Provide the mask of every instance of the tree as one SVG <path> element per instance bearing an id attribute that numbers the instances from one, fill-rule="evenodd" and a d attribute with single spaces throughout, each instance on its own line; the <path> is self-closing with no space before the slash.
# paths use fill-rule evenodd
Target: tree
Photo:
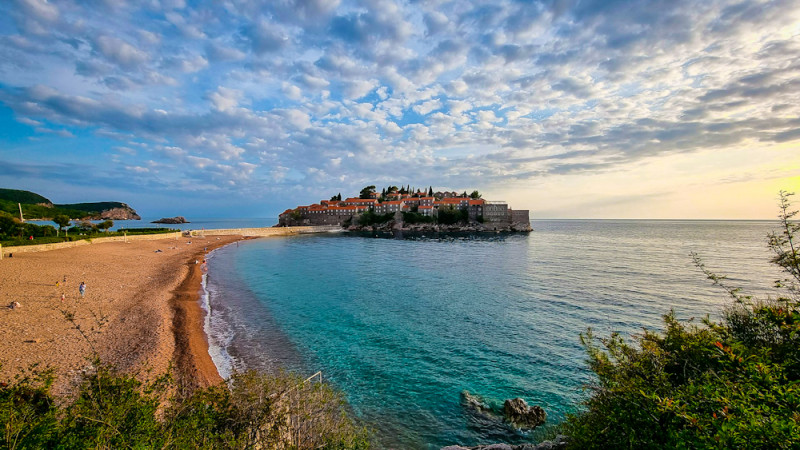
<path id="1" fill-rule="evenodd" d="M 375 191 L 376 187 L 374 185 L 370 185 L 363 188 L 360 192 L 359 198 L 363 199 L 367 199 L 371 198 L 371 194 Z"/>
<path id="2" fill-rule="evenodd" d="M 563 431 L 570 436 L 570 448 L 800 448 L 800 398 L 796 393 L 800 382 L 800 300 L 798 293 L 797 246 L 794 237 L 799 228 L 792 220 L 796 212 L 790 211 L 789 194 L 781 191 L 780 212 L 781 232 L 769 234 L 768 246 L 777 254 L 772 261 L 789 275 L 783 283 L 785 290 L 778 298 L 754 299 L 729 286 L 724 276 L 719 276 L 707 269 L 697 255 L 693 254 L 696 265 L 716 285 L 726 290 L 734 302 L 724 311 L 721 321 L 712 321 L 707 317 L 700 323 L 678 321 L 672 312 L 664 317 L 665 329 L 663 333 L 646 330 L 630 344 L 615 333 L 607 338 L 596 338 L 590 330 L 580 338 L 589 356 L 589 367 L 597 376 L 584 412 L 569 417 Z"/>
<path id="3" fill-rule="evenodd" d="M 70 222 L 70 218 L 66 215 L 62 214 L 57 215 L 53 217 L 53 222 L 57 224 L 59 228 L 60 232 L 64 227 L 68 226 Z"/>
<path id="4" fill-rule="evenodd" d="M 432 186 L 429 186 L 428 196 L 431 197 L 432 197 L 434 193 L 433 192 Z"/>
<path id="5" fill-rule="evenodd" d="M 479 192 L 478 190 L 474 190 L 470 195 L 469 197 L 473 199 L 480 199 L 482 196 Z"/>
<path id="6" fill-rule="evenodd" d="M 108 219 L 98 224 L 97 223 L 97 228 L 98 228 L 103 231 L 108 231 L 112 226 L 113 228 L 113 221 L 110 219 Z"/>

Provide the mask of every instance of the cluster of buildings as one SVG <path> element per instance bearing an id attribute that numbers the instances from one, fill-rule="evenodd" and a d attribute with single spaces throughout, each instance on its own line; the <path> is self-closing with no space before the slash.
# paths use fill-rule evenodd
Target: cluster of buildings
<path id="1" fill-rule="evenodd" d="M 455 192 L 436 192 L 431 196 L 421 192 L 412 194 L 393 191 L 383 194 L 371 192 L 368 198 L 347 198 L 343 200 L 322 200 L 315 204 L 288 209 L 279 215 L 279 226 L 320 225 L 342 225 L 348 223 L 356 224 L 360 215 L 369 211 L 379 215 L 395 214 L 394 221 L 402 221 L 402 212 L 414 212 L 424 216 L 437 217 L 440 210 L 447 209 L 467 210 L 468 221 L 505 226 L 518 223 L 529 225 L 529 210 L 513 210 L 504 202 L 472 198 Z"/>

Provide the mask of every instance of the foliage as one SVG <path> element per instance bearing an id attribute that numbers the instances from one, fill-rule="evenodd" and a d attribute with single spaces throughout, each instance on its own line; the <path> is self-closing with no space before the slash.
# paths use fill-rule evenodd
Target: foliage
<path id="1" fill-rule="evenodd" d="M 50 200 L 38 194 L 29 191 L 10 189 L 0 189 L 0 200 L 5 200 L 13 203 L 32 204 L 53 204 Z"/>
<path id="2" fill-rule="evenodd" d="M 57 236 L 56 229 L 50 225 L 38 225 L 31 223 L 22 223 L 17 219 L 0 213 L 0 245 L 5 247 L 42 244 L 63 242 L 100 237 L 114 236 L 171 233 L 177 230 L 166 228 L 136 228 L 112 232 L 98 233 L 94 225 L 88 222 L 79 227 L 73 227 L 69 229 L 67 234 Z M 100 225 L 111 227 L 114 223 L 109 220 Z M 30 240 L 31 235 L 34 239 Z"/>
<path id="3" fill-rule="evenodd" d="M 71 218 L 80 218 L 85 217 L 88 213 L 77 210 L 23 203 L 22 208 L 25 219 L 36 219 L 51 218 L 58 214 L 64 214 Z M 19 209 L 18 203 L 0 199 L 0 211 L 6 212 L 15 217 L 19 216 Z"/>
<path id="4" fill-rule="evenodd" d="M 60 230 L 69 225 L 70 222 L 70 218 L 66 215 L 62 214 L 58 214 L 53 217 L 53 222 L 54 222 L 59 226 L 59 230 Z"/>
<path id="5" fill-rule="evenodd" d="M 87 214 L 96 214 L 100 212 L 116 208 L 123 208 L 127 206 L 123 203 L 119 202 L 92 202 L 88 203 L 60 204 L 53 205 L 58 208 L 85 212 L 84 216 Z"/>
<path id="6" fill-rule="evenodd" d="M 426 223 L 434 223 L 434 217 L 425 215 L 415 212 L 402 212 L 403 220 L 404 222 L 409 224 Z"/>
<path id="7" fill-rule="evenodd" d="M 293 374 L 268 375 L 252 372 L 234 375 L 228 384 L 195 391 L 189 395 L 165 394 L 178 391 L 172 378 L 166 375 L 149 382 L 142 382 L 130 375 L 121 374 L 95 360 L 94 369 L 84 373 L 77 397 L 56 401 L 50 391 L 54 378 L 51 371 L 33 370 L 31 375 L 19 377 L 9 384 L 0 384 L 0 423 L 4 423 L 1 448 L 232 448 L 369 448 L 371 435 L 350 417 L 341 394 L 326 384 L 304 380 Z"/>
<path id="8" fill-rule="evenodd" d="M 775 299 L 755 300 L 726 285 L 725 278 L 709 272 L 695 255 L 696 263 L 710 280 L 727 290 L 734 301 L 718 323 L 707 318 L 700 324 L 679 322 L 672 313 L 664 316 L 665 330 L 662 334 L 647 330 L 630 345 L 617 334 L 598 340 L 590 330 L 580 338 L 589 355 L 589 366 L 598 379 L 585 403 L 586 410 L 568 418 L 564 431 L 571 437 L 570 447 L 577 448 L 797 448 L 800 444 L 800 299 L 797 294 L 797 283 L 800 279 L 794 234 L 799 228 L 791 220 L 795 213 L 789 211 L 788 194 L 781 191 L 781 233 L 769 235 L 769 246 L 777 255 L 773 261 L 789 273 L 787 295 Z"/>
<path id="9" fill-rule="evenodd" d="M 108 219 L 104 221 L 98 224 L 97 223 L 97 228 L 103 231 L 106 231 L 112 227 L 113 227 L 113 221 L 110 219 Z"/>
<path id="10" fill-rule="evenodd" d="M 376 187 L 374 185 L 370 185 L 363 188 L 360 192 L 359 198 L 362 199 L 367 199 L 371 198 L 371 194 L 374 192 Z"/>
<path id="11" fill-rule="evenodd" d="M 15 217 L 19 217 L 19 202 L 21 205 L 25 219 L 42 219 L 53 218 L 57 215 L 64 215 L 72 219 L 78 219 L 97 214 L 106 210 L 125 207 L 125 204 L 118 202 L 105 202 L 62 204 L 54 204 L 48 199 L 38 194 L 28 191 L 8 189 L 0 189 L 0 211 L 8 213 Z"/>
<path id="12" fill-rule="evenodd" d="M 394 213 L 380 214 L 375 214 L 373 210 L 368 210 L 360 215 L 358 219 L 358 223 L 362 226 L 367 226 L 371 225 L 384 223 L 390 221 L 394 219 Z"/>
<path id="13" fill-rule="evenodd" d="M 437 218 L 438 223 L 447 225 L 461 223 L 466 223 L 468 220 L 468 211 L 463 209 L 455 209 L 457 208 L 439 208 Z"/>
<path id="14" fill-rule="evenodd" d="M 480 199 L 482 196 L 479 192 L 478 190 L 474 190 L 469 196 L 470 198 L 475 199 Z"/>

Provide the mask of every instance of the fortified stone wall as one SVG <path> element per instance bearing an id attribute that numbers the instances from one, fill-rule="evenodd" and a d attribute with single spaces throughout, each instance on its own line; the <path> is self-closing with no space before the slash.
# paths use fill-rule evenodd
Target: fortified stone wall
<path id="1" fill-rule="evenodd" d="M 529 210 L 512 210 L 511 219 L 511 223 L 523 223 L 528 224 L 530 223 Z"/>
<path id="2" fill-rule="evenodd" d="M 508 205 L 504 203 L 495 203 L 487 202 L 484 206 L 483 210 L 484 222 L 487 223 L 508 223 L 510 217 L 508 207 Z"/>

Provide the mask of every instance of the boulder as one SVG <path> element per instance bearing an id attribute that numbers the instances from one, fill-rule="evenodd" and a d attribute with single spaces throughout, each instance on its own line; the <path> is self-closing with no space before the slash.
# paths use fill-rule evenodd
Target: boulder
<path id="1" fill-rule="evenodd" d="M 504 416 L 508 422 L 519 428 L 532 429 L 546 422 L 546 412 L 540 407 L 536 405 L 530 407 L 523 398 L 515 398 L 513 399 L 508 399 L 504 402 L 503 411 Z"/>

